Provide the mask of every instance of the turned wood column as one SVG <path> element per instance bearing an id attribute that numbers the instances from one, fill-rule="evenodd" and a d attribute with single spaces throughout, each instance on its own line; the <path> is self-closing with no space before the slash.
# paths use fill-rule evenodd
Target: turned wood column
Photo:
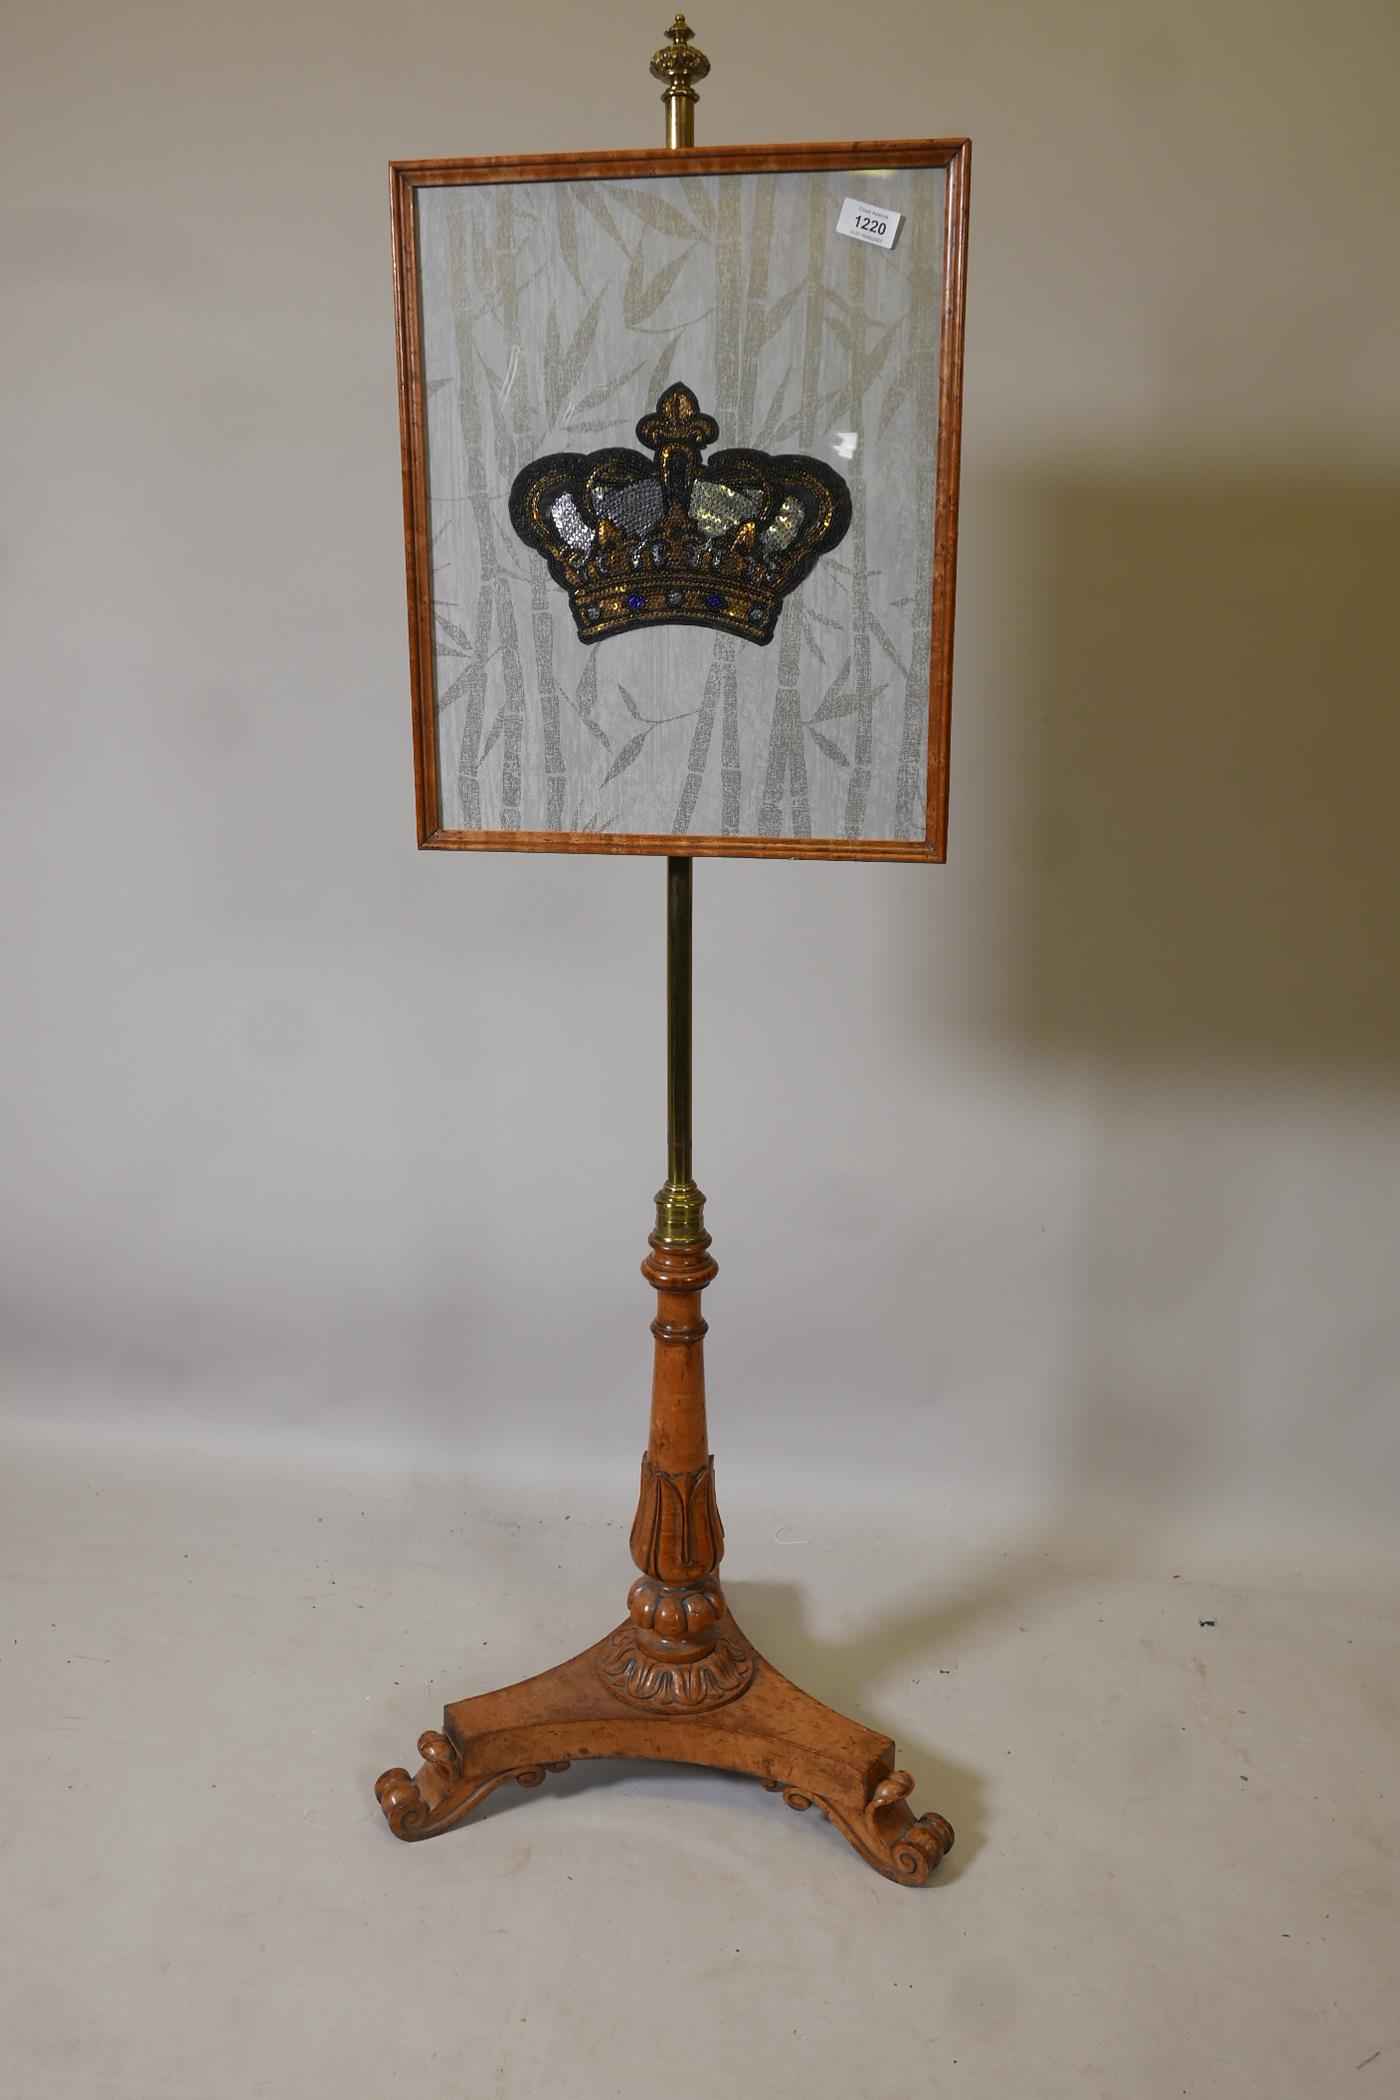
<path id="1" fill-rule="evenodd" d="M 650 1435 L 643 1459 L 638 1507 L 630 1538 L 631 1555 L 641 1573 L 628 1595 L 629 1612 L 642 1649 L 653 1656 L 694 1658 L 711 1650 L 724 1605 L 716 1574 L 724 1546 L 706 1429 L 703 1341 L 707 1325 L 700 1312 L 700 1293 L 717 1272 L 706 1235 L 692 1245 L 668 1247 L 656 1237 L 641 1272 L 658 1292 Z"/>
<path id="2" fill-rule="evenodd" d="M 640 1573 L 628 1595 L 629 1620 L 605 1645 L 598 1665 L 609 1687 L 624 1698 L 662 1710 L 693 1711 L 737 1697 L 753 1676 L 752 1653 L 727 1618 L 717 1572 L 723 1549 L 706 1420 L 701 1293 L 718 1272 L 704 1225 L 704 1198 L 691 1172 L 691 861 L 676 857 L 668 860 L 668 1178 L 656 1198 L 656 1225 L 641 1272 L 658 1292 L 650 1426 L 630 1547 Z"/>

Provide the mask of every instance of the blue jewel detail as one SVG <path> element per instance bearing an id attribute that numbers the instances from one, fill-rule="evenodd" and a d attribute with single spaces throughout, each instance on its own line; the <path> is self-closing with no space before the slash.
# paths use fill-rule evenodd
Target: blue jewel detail
<path id="1" fill-rule="evenodd" d="M 711 591 L 706 595 L 706 606 L 712 610 L 720 610 L 723 605 L 723 599 L 719 593 Z"/>
<path id="2" fill-rule="evenodd" d="M 635 612 L 643 611 L 645 604 L 645 600 L 642 594 L 636 591 L 629 591 L 626 596 L 625 602 L 629 609 Z"/>

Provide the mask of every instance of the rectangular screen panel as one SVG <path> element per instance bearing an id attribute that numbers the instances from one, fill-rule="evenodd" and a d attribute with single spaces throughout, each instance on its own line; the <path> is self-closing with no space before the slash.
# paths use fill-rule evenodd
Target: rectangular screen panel
<path id="1" fill-rule="evenodd" d="M 437 847 L 795 855 L 831 858 L 942 858 L 944 843 L 966 208 L 965 141 L 402 164 L 394 168 L 407 530 L 421 842 Z"/>

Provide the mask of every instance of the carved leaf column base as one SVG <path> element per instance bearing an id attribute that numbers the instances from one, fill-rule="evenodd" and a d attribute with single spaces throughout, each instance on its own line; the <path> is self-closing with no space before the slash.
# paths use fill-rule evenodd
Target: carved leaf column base
<path id="1" fill-rule="evenodd" d="M 631 1621 L 609 1636 L 597 1650 L 599 1675 L 615 1696 L 633 1705 L 694 1712 L 723 1704 L 739 1696 L 753 1679 L 754 1654 L 744 1641 L 721 1627 L 711 1647 L 699 1656 L 649 1651 Z"/>
<path id="2" fill-rule="evenodd" d="M 642 1460 L 639 1502 L 630 1541 L 633 1558 L 642 1571 L 628 1593 L 629 1621 L 600 1644 L 597 1668 L 616 1697 L 643 1706 L 695 1711 L 730 1701 L 744 1691 L 753 1676 L 753 1650 L 726 1619 L 725 1599 L 715 1571 L 723 1552 L 723 1530 L 716 1501 L 712 1458 L 689 1471 L 669 1472 L 654 1464 L 649 1453 Z M 704 1326 L 689 1330 L 698 1341 Z"/>
<path id="3" fill-rule="evenodd" d="M 749 1675 L 721 1704 L 711 1700 L 699 1711 L 620 1698 L 609 1680 L 609 1662 L 637 1636 L 631 1621 L 579 1656 L 533 1679 L 447 1706 L 441 1732 L 429 1731 L 418 1742 L 424 1762 L 416 1777 L 399 1767 L 383 1774 L 374 1789 L 393 1834 L 407 1841 L 435 1836 L 459 1824 L 491 1793 L 509 1781 L 531 1788 L 577 1759 L 616 1757 L 664 1760 L 751 1774 L 795 1809 L 818 1808 L 870 1865 L 891 1880 L 910 1887 L 924 1883 L 954 1842 L 952 1827 L 936 1813 L 915 1817 L 907 1801 L 913 1780 L 895 1767 L 892 1741 L 839 1715 L 789 1682 L 754 1650 L 726 1612 L 707 1663 L 722 1651 L 744 1657 Z"/>

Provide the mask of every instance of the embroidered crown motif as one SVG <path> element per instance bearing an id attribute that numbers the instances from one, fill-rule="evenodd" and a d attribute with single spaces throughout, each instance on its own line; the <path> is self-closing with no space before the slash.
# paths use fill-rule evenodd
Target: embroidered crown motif
<path id="1" fill-rule="evenodd" d="M 586 643 L 657 624 L 700 624 L 764 645 L 771 641 L 782 600 L 845 535 L 851 519 L 850 493 L 840 474 L 814 458 L 741 449 L 718 451 L 704 464 L 700 455 L 718 439 L 718 426 L 683 383 L 669 386 L 635 430 L 653 456 L 625 449 L 550 454 L 527 465 L 514 480 L 509 506 L 512 525 L 522 541 L 543 555 L 552 578 L 566 590 L 580 638 Z"/>

